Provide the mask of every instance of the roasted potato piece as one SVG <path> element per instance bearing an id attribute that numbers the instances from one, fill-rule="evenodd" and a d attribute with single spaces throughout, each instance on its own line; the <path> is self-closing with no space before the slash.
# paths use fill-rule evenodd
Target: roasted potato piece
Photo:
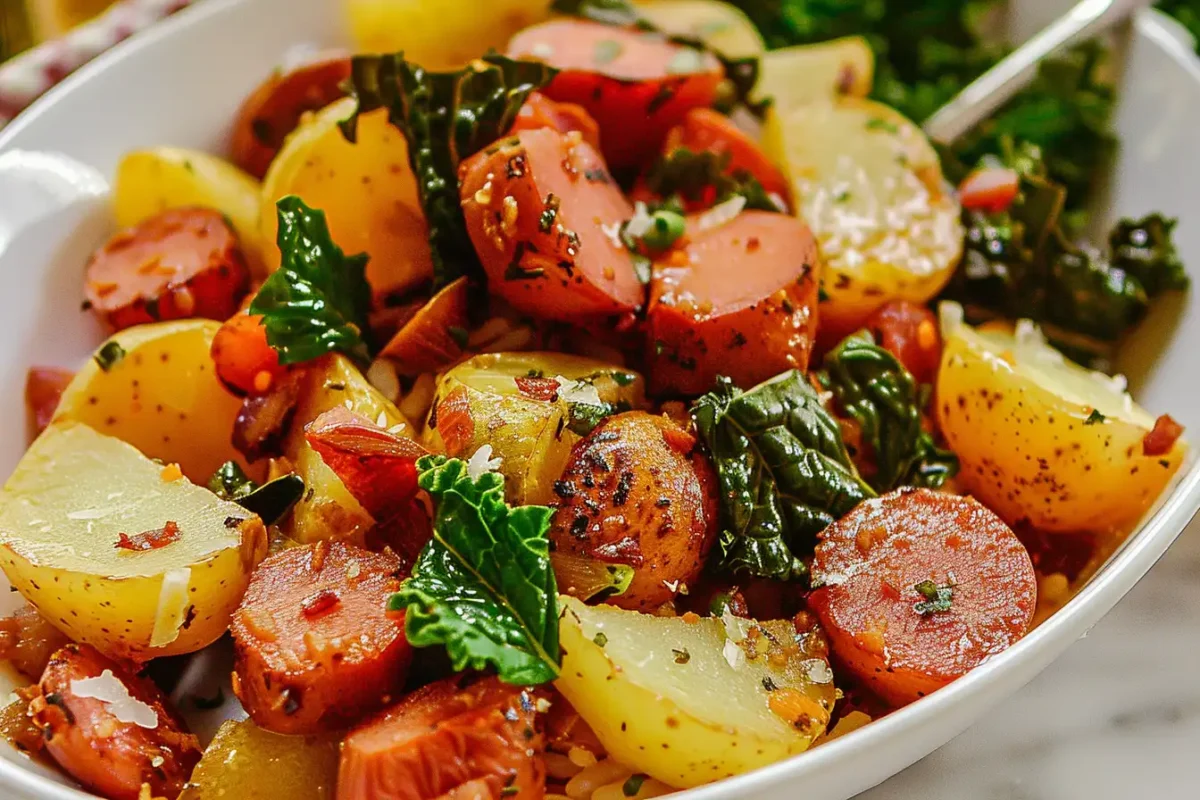
<path id="1" fill-rule="evenodd" d="M 334 536 L 361 544 L 377 522 L 315 451 L 305 439 L 305 427 L 327 411 L 339 405 L 399 436 L 410 438 L 414 436 L 412 427 L 397 408 L 371 385 L 357 368 L 345 357 L 335 354 L 324 359 L 306 372 L 300 398 L 282 450 L 297 473 L 304 479 L 308 489 L 283 525 L 284 533 L 296 541 L 304 543 L 319 541 Z"/>
<path id="2" fill-rule="evenodd" d="M 219 324 L 208 320 L 189 320 L 140 326 L 120 332 L 107 341 L 75 376 L 63 395 L 54 419 L 80 422 L 129 443 L 149 457 L 178 464 L 191 482 L 204 485 L 221 464 L 236 459 L 254 479 L 262 478 L 262 470 L 250 468 L 229 441 L 241 404 L 217 379 L 210 349 Z"/>
<path id="3" fill-rule="evenodd" d="M 891 300 L 925 303 L 942 289 L 961 258 L 964 237 L 959 204 L 945 183 L 936 152 L 919 128 L 891 108 L 869 100 L 849 97 L 786 109 L 768 119 L 763 143 L 776 160 L 789 166 L 799 214 L 815 233 L 825 265 L 822 284 L 828 299 L 820 305 L 822 341 L 836 342 L 861 328 L 873 312 Z"/>
<path id="4" fill-rule="evenodd" d="M 350 32 L 358 52 L 391 52 L 403 50 L 406 58 L 429 69 L 453 69 L 465 65 L 490 49 L 502 50 L 509 37 L 523 28 L 547 17 L 551 0 L 489 0 L 486 4 L 475 0 L 439 0 L 433 4 L 426 0 L 347 0 L 344 4 L 347 10 Z"/>
<path id="5" fill-rule="evenodd" d="M 715 0 L 638 0 L 635 4 L 639 12 L 652 23 L 667 33 L 697 38 L 715 50 L 730 58 L 752 57 L 762 54 L 765 49 L 763 40 L 756 27 L 742 11 L 732 4 Z"/>
<path id="6" fill-rule="evenodd" d="M 30 706 L 31 716 L 43 731 L 47 751 L 68 774 L 110 800 L 138 800 L 143 785 L 148 785 L 153 796 L 177 796 L 200 755 L 200 744 L 168 706 L 166 696 L 150 680 L 139 677 L 89 647 L 71 644 L 56 652 L 48 664 Z"/>
<path id="7" fill-rule="evenodd" d="M 874 67 L 874 54 L 866 40 L 858 35 L 810 45 L 801 45 L 777 49 L 763 54 L 760 60 L 759 80 L 755 88 L 754 97 L 758 100 L 773 98 L 775 113 L 786 113 L 794 108 L 816 102 L 828 101 L 838 95 L 865 97 L 872 91 Z"/>
<path id="8" fill-rule="evenodd" d="M 335 799 L 340 735 L 286 736 L 265 731 L 250 720 L 230 721 L 222 725 L 200 759 L 179 800 L 331 800 Z"/>
<path id="9" fill-rule="evenodd" d="M 952 316 L 944 330 L 945 344 L 936 390 L 938 422 L 950 448 L 959 455 L 962 467 L 959 484 L 1011 524 L 1027 523 L 1040 530 L 1052 532 L 1119 532 L 1135 522 L 1154 502 L 1183 463 L 1188 449 L 1185 441 L 1176 441 L 1165 453 L 1147 454 L 1146 440 L 1155 427 L 1155 418 L 1131 401 L 1122 379 L 1112 379 L 1071 363 L 1049 345 L 1033 323 L 1019 322 L 1015 336 L 998 330 L 980 331 L 960 323 Z"/>
<path id="10" fill-rule="evenodd" d="M 255 259 L 262 246 L 259 236 L 259 208 L 260 186 L 258 181 L 222 159 L 201 151 L 169 147 L 159 147 L 127 153 L 118 165 L 113 187 L 114 213 L 118 227 L 131 228 L 168 209 L 198 206 L 218 210 L 230 220 L 245 250 Z"/>
<path id="11" fill-rule="evenodd" d="M 216 210 L 197 207 L 168 209 L 116 234 L 89 258 L 86 268 L 85 294 L 92 311 L 115 331 L 157 321 L 197 317 L 224 320 L 237 310 L 249 287 L 250 274 L 242 250 L 226 219 Z"/>
<path id="12" fill-rule="evenodd" d="M 825 640 L 810 620 L 757 623 L 736 618 L 675 618 L 646 615 L 605 606 L 590 606 L 563 596 L 560 637 L 564 655 L 561 675 L 555 685 L 591 727 L 612 758 L 671 786 L 689 788 L 755 769 L 804 751 L 825 728 L 836 696 Z"/>
<path id="13" fill-rule="evenodd" d="M 129 445 L 75 422 L 54 423 L 29 449 L 0 494 L 0 565 L 14 587 L 49 621 L 77 642 L 91 644 L 108 656 L 139 661 L 200 650 L 223 634 L 257 563 L 266 555 L 266 532 L 260 519 L 236 504 L 224 501 L 180 476 L 178 470 L 156 464 Z"/>
<path id="14" fill-rule="evenodd" d="M 348 97 L 307 118 L 287 139 L 264 178 L 261 195 L 261 240 L 264 246 L 263 259 L 269 270 L 280 265 L 280 255 L 275 245 L 278 225 L 276 202 L 286 195 L 297 195 L 310 207 L 324 211 L 333 240 L 348 254 L 367 253 L 371 257 L 365 273 L 376 295 L 410 288 L 432 278 L 432 259 L 426 222 L 418 195 L 416 180 L 410 168 L 406 141 L 400 131 L 388 124 L 386 109 L 359 116 L 356 144 L 346 140 L 337 124 L 352 115 L 356 102 Z"/>
<path id="15" fill-rule="evenodd" d="M 413 651 L 404 635 L 403 618 L 388 615 L 387 600 L 399 588 L 406 571 L 400 559 L 390 552 L 376 553 L 340 543 L 319 542 L 309 546 L 288 548 L 267 558 L 256 571 L 230 626 L 237 654 L 233 689 L 252 719 L 267 730 L 292 736 L 342 730 L 381 708 L 402 690 Z"/>
<path id="16" fill-rule="evenodd" d="M 668 419 L 643 412 L 630 412 L 607 418 L 571 450 L 570 458 L 555 488 L 559 501 L 549 534 L 556 552 L 580 555 L 610 564 L 625 564 L 635 570 L 627 590 L 609 601 L 620 607 L 650 612 L 672 599 L 698 578 L 717 531 L 717 482 L 712 466 L 698 449 L 695 437 Z"/>
<path id="17" fill-rule="evenodd" d="M 506 477 L 506 498 L 515 505 L 552 503 L 554 483 L 560 476 L 573 446 L 582 438 L 576 430 L 587 430 L 598 413 L 644 406 L 644 382 L 639 374 L 592 360 L 558 353 L 500 353 L 477 356 L 447 372 L 439 381 L 436 397 L 426 424 L 424 439 L 430 450 L 466 459 L 483 445 L 491 445 L 494 457 L 503 459 L 499 471 Z"/>

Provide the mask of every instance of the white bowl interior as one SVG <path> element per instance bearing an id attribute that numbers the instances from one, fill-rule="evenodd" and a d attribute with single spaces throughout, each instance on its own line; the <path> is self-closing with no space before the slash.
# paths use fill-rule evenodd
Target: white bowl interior
<path id="1" fill-rule="evenodd" d="M 83 260 L 113 227 L 103 195 L 96 197 L 86 166 L 108 177 L 124 152 L 137 147 L 168 144 L 221 151 L 230 121 L 240 101 L 296 42 L 332 45 L 344 42 L 338 4 L 332 0 L 207 0 L 135 39 L 81 71 L 0 134 L 0 268 L 7 282 L 0 309 L 6 333 L 0 340 L 0 411 L 10 422 L 10 435 L 0 442 L 0 472 L 7 474 L 24 450 L 23 380 L 28 365 L 77 366 L 89 353 L 102 334 L 90 315 L 80 311 Z M 940 746 L 1036 674 L 1108 611 L 1167 548 L 1200 505 L 1200 469 L 1194 464 L 1145 527 L 1069 606 L 1011 650 L 950 687 L 862 731 L 783 764 L 691 793 L 689 798 L 790 797 L 798 781 L 810 800 L 841 800 L 875 784 Z M 1152 14 L 1140 17 L 1130 44 L 1116 125 L 1125 144 L 1112 179 L 1111 217 L 1161 211 L 1185 219 L 1176 236 L 1184 258 L 1200 281 L 1200 225 L 1193 224 L 1191 196 L 1200 181 L 1200 156 L 1191 144 L 1200 125 L 1200 66 L 1172 24 Z M 1200 430 L 1200 371 L 1194 368 L 1200 337 L 1200 290 L 1158 309 L 1123 354 L 1119 365 L 1130 375 L 1138 401 L 1153 412 L 1167 411 L 1193 430 Z M 0 746 L 0 797 L 82 798 L 58 775 Z M 86 165 L 82 172 L 58 171 L 54 180 L 45 180 L 13 151 L 53 151 Z M 0 612 L 18 604 L 17 595 L 0 596 Z M 18 231 L 13 221 L 17 216 L 42 218 Z M 13 686 L 8 676 L 0 675 L 0 690 Z M 52 187 L 35 193 L 30 184 Z"/>

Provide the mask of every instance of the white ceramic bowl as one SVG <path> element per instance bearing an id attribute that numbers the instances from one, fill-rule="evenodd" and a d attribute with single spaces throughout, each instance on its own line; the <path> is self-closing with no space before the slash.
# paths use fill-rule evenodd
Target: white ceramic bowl
<path id="1" fill-rule="evenodd" d="M 106 203 L 107 180 L 124 151 L 162 143 L 220 150 L 238 103 L 295 43 L 338 44 L 344 40 L 337 0 L 206 0 L 123 44 L 74 75 L 0 133 L 0 331 L 0 414 L 9 421 L 9 435 L 0 440 L 0 472 L 8 473 L 24 449 L 22 385 L 29 364 L 74 366 L 86 358 L 101 335 L 90 316 L 79 312 L 84 258 L 112 227 Z M 944 744 L 1035 676 L 1101 618 L 1155 563 L 1200 507 L 1200 467 L 1194 460 L 1132 539 L 1069 605 L 1014 647 L 948 687 L 864 729 L 787 762 L 689 793 L 690 799 L 795 797 L 800 786 L 807 800 L 842 800 L 873 786 Z M 1111 217 L 1160 210 L 1185 218 L 1178 235 L 1182 254 L 1200 281 L 1200 209 L 1190 202 L 1200 181 L 1200 154 L 1193 145 L 1200 123 L 1200 64 L 1174 24 L 1153 13 L 1139 18 L 1126 53 L 1122 97 L 1116 123 L 1125 146 L 1111 182 Z M 1157 310 L 1124 355 L 1122 366 L 1131 376 L 1136 396 L 1150 410 L 1169 411 L 1194 431 L 1200 428 L 1200 377 L 1195 354 L 1200 341 L 1200 290 L 1173 306 Z M 69 800 L 89 797 L 19 754 L 0 745 L 0 796 L 17 800 Z M 1017 2 L 1020 29 L 1068 1 Z M 0 612 L 17 603 L 15 596 L 0 597 Z M 13 685 L 0 674 L 0 691 Z"/>

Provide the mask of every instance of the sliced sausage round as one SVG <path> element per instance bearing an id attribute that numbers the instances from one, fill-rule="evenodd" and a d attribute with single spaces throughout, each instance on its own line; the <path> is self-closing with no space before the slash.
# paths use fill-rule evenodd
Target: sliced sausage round
<path id="1" fill-rule="evenodd" d="M 34 722 L 42 729 L 46 750 L 65 771 L 89 789 L 111 800 L 137 800 L 143 784 L 148 784 L 154 797 L 176 797 L 182 790 L 201 754 L 199 743 L 167 705 L 167 699 L 153 683 L 135 675 L 88 646 L 71 644 L 54 653 L 47 665 L 29 709 Z"/>
<path id="2" fill-rule="evenodd" d="M 902 489 L 880 498 L 867 501 L 823 532 L 811 568 L 815 590 L 808 601 L 821 619 L 836 658 L 869 689 L 894 706 L 905 705 L 947 684 L 1018 641 L 1028 630 L 1036 605 L 1037 582 L 1030 556 L 1015 534 L 997 516 L 973 499 L 919 489 Z"/>
<path id="3" fill-rule="evenodd" d="M 386 613 L 388 597 L 400 588 L 403 562 L 390 552 L 376 553 L 341 543 L 322 542 L 315 545 L 286 549 L 261 562 L 231 623 L 236 652 L 234 690 L 250 717 L 260 726 L 277 733 L 296 735 L 332 731 L 352 724 L 389 703 L 403 687 L 412 653 L 403 630 L 403 619 Z"/>
<path id="4" fill-rule="evenodd" d="M 580 323 L 633 312 L 643 304 L 644 289 L 635 272 L 632 257 L 617 237 L 621 224 L 633 216 L 633 208 L 613 180 L 598 153 L 576 132 L 564 134 L 548 128 L 521 131 L 466 160 L 460 169 L 462 207 L 472 242 L 488 275 L 490 291 L 506 300 L 518 310 L 541 318 Z"/>
<path id="5" fill-rule="evenodd" d="M 695 396 L 714 388 L 718 376 L 727 376 L 744 389 L 791 369 L 807 369 L 816 332 L 820 263 L 816 242 L 809 228 L 797 218 L 771 212 L 749 211 L 715 228 L 703 229 L 703 216 L 688 218 L 686 244 L 662 255 L 654 265 L 648 312 L 646 354 L 651 392 L 657 395 Z"/>
<path id="6" fill-rule="evenodd" d="M 556 19 L 524 29 L 509 42 L 508 53 L 513 57 L 541 60 L 561 70 L 551 83 L 542 90 L 551 99 L 583 106 L 599 125 L 604 156 L 614 169 L 641 165 L 654 157 L 668 131 L 693 108 L 712 106 L 725 75 L 720 61 L 710 53 L 668 41 L 665 37 L 629 28 L 621 28 L 595 22 L 572 19 Z"/>
<path id="7" fill-rule="evenodd" d="M 556 552 L 576 554 L 607 563 L 631 566 L 635 574 L 626 592 L 609 599 L 609 603 L 634 610 L 653 611 L 696 582 L 717 531 L 717 484 L 713 468 L 698 448 L 695 437 L 665 417 L 642 412 L 628 412 L 605 419 L 587 437 L 575 445 L 555 491 L 560 499 L 548 534 Z"/>
<path id="8" fill-rule="evenodd" d="M 224 320 L 235 314 L 249 285 L 249 273 L 244 255 L 226 218 L 217 211 L 205 208 L 170 209 L 116 235 L 92 255 L 86 267 L 85 295 L 91 308 L 115 330 L 156 321 L 196 317 Z"/>

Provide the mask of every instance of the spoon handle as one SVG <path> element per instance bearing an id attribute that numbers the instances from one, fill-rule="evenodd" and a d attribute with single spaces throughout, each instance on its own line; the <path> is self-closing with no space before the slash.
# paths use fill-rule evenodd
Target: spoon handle
<path id="1" fill-rule="evenodd" d="M 1069 11 L 1049 25 L 965 88 L 924 123 L 925 133 L 935 141 L 948 145 L 989 117 L 1000 107 L 1031 82 L 1043 60 L 1062 49 L 1094 37 L 1117 25 L 1142 8 L 1150 5 L 1153 0 L 1082 0 Z"/>

